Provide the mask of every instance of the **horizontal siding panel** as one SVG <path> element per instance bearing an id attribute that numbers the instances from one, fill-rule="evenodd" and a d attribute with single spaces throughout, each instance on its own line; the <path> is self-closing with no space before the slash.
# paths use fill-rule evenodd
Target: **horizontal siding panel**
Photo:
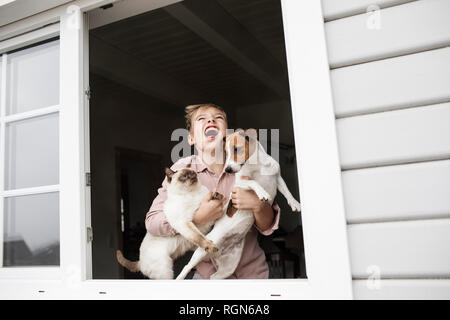
<path id="1" fill-rule="evenodd" d="M 348 225 L 349 246 L 352 274 L 354 278 L 366 279 L 370 277 L 389 278 L 450 278 L 450 219 L 438 219 L 434 220 L 427 220 L 392 222 Z"/>
<path id="2" fill-rule="evenodd" d="M 367 9 L 371 6 L 375 5 L 381 8 L 383 8 L 406 3 L 411 2 L 417 0 L 322 0 L 323 15 L 326 21 L 367 12 Z"/>
<path id="3" fill-rule="evenodd" d="M 450 103 L 434 105 L 407 109 L 339 119 L 336 122 L 341 166 L 342 170 L 422 161 L 445 159 L 450 158 Z"/>
<path id="4" fill-rule="evenodd" d="M 331 70 L 331 79 L 336 118 L 348 116 L 397 109 L 401 108 L 446 102 L 450 101 L 450 48 L 443 48 L 425 52 L 341 68 Z"/>
<path id="5" fill-rule="evenodd" d="M 370 280 L 353 280 L 353 288 L 354 298 L 358 300 L 440 300 L 450 300 L 450 280 L 436 279 L 410 279 L 406 280 L 381 280 L 377 282 Z"/>
<path id="6" fill-rule="evenodd" d="M 383 167 L 343 171 L 342 176 L 347 223 L 358 223 L 408 219 L 421 219 L 450 217 L 450 160 L 445 160 Z"/>
<path id="7" fill-rule="evenodd" d="M 333 68 L 413 53 L 420 51 L 443 47 L 450 44 L 450 0 L 421 0 L 402 5 L 384 9 L 379 12 L 379 29 L 368 28 L 367 24 L 375 21 L 375 15 L 369 16 L 365 14 L 337 20 L 325 24 L 330 67 Z M 336 4 L 341 2 L 333 0 Z"/>

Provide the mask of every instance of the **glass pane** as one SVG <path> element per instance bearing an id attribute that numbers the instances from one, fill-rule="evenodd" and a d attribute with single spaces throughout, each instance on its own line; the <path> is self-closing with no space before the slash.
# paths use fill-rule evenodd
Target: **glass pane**
<path id="1" fill-rule="evenodd" d="M 8 54 L 7 73 L 7 96 L 6 111 L 8 115 L 28 111 L 35 109 L 59 104 L 59 40 L 57 40 Z"/>
<path id="2" fill-rule="evenodd" d="M 59 265 L 60 258 L 59 246 L 60 242 L 59 231 L 59 193 L 51 193 L 5 198 L 4 225 L 4 253 L 3 266 L 9 266 L 51 265 Z"/>
<path id="3" fill-rule="evenodd" d="M 10 123 L 6 125 L 6 157 L 5 190 L 48 185 L 59 184 L 59 142 L 58 113 L 52 114 L 24 120 Z"/>

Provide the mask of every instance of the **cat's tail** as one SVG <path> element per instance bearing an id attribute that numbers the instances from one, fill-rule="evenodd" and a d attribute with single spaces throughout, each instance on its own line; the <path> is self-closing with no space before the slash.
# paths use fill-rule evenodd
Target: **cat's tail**
<path id="1" fill-rule="evenodd" d="M 119 263 L 121 265 L 129 270 L 129 271 L 134 272 L 139 272 L 140 270 L 139 265 L 139 261 L 135 261 L 135 262 L 129 260 L 125 258 L 120 250 L 117 250 L 116 252 L 116 256 Z"/>

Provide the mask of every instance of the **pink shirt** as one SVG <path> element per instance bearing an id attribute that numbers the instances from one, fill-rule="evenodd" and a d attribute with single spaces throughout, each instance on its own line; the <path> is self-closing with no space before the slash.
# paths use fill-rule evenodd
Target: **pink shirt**
<path id="1" fill-rule="evenodd" d="M 264 279 L 269 277 L 269 269 L 266 261 L 264 252 L 259 246 L 257 239 L 258 231 L 264 235 L 270 235 L 278 228 L 280 209 L 277 204 L 273 203 L 273 208 L 276 213 L 272 226 L 266 230 L 261 230 L 255 225 L 251 228 L 246 237 L 242 257 L 234 273 L 228 278 L 249 279 Z M 194 155 L 186 158 L 182 158 L 172 165 L 171 169 L 175 171 L 185 167 L 189 163 L 191 163 L 191 168 L 196 170 L 200 182 L 211 191 L 215 189 L 226 197 L 228 202 L 234 184 L 235 178 L 234 174 L 229 174 L 223 171 L 220 176 L 216 176 L 213 172 L 209 170 L 199 157 Z M 158 236 L 172 236 L 178 233 L 171 227 L 167 220 L 163 211 L 163 205 L 167 197 L 167 178 L 162 182 L 162 187 L 158 189 L 158 195 L 154 200 L 146 216 L 145 224 L 148 232 L 153 235 Z M 196 269 L 203 279 L 209 279 L 212 274 L 216 272 L 214 264 L 208 257 L 196 266 Z"/>

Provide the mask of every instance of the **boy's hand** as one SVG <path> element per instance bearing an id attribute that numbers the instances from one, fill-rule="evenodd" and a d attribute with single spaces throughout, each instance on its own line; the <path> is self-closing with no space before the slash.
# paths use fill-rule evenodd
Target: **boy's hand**
<path id="1" fill-rule="evenodd" d="M 264 204 L 258 197 L 254 191 L 250 189 L 249 190 L 238 187 L 234 187 L 232 190 L 232 203 L 234 208 L 245 210 L 260 211 Z M 252 180 L 247 176 L 242 176 L 241 179 Z"/>
<path id="2" fill-rule="evenodd" d="M 198 226 L 202 226 L 208 222 L 216 220 L 223 216 L 223 208 L 225 204 L 225 197 L 221 200 L 217 200 L 211 199 L 211 195 L 209 193 L 202 201 L 199 207 L 195 213 L 194 212 L 193 223 Z"/>
<path id="3" fill-rule="evenodd" d="M 237 209 L 252 210 L 255 218 L 255 223 L 260 230 L 266 230 L 272 225 L 275 215 L 271 205 L 266 201 L 261 201 L 253 190 L 248 190 L 237 187 L 232 189 L 232 200 L 233 206 Z M 251 178 L 247 176 L 242 176 L 241 179 L 251 180 Z"/>

